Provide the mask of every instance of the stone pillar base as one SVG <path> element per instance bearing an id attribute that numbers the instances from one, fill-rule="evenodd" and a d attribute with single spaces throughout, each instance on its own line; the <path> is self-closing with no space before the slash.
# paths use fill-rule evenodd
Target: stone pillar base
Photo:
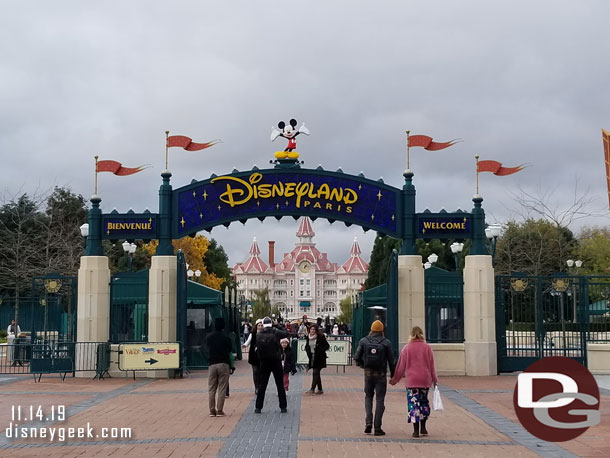
<path id="1" fill-rule="evenodd" d="M 177 261 L 176 256 L 153 256 L 151 259 L 151 265 L 149 277 L 149 296 L 148 319 L 148 342 L 176 342 L 177 296 Z"/>
<path id="2" fill-rule="evenodd" d="M 85 256 L 81 258 L 81 263 L 78 273 L 77 334 L 77 342 L 107 342 L 109 338 L 110 286 L 110 270 L 108 266 L 108 258 L 104 256 Z"/>
<path id="3" fill-rule="evenodd" d="M 465 351 L 466 373 L 467 376 L 488 376 L 497 375 L 497 349 L 496 342 L 465 342 L 464 347 Z"/>
<path id="4" fill-rule="evenodd" d="M 425 331 L 425 303 L 424 280 L 424 270 L 421 256 L 417 255 L 398 255 L 398 309 L 399 331 L 399 351 L 407 343 L 412 327 L 418 325 Z"/>

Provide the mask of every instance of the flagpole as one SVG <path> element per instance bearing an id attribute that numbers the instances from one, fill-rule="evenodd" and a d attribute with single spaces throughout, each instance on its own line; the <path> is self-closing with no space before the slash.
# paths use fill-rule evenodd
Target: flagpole
<path id="1" fill-rule="evenodd" d="M 478 165 L 479 159 L 479 155 L 475 155 L 476 167 L 476 194 L 478 197 L 479 193 L 479 170 Z"/>
<path id="2" fill-rule="evenodd" d="M 98 183 L 98 178 L 97 180 L 98 174 L 98 155 L 94 156 L 95 160 L 95 168 L 94 195 L 96 195 L 97 197 Z"/>
<path id="3" fill-rule="evenodd" d="M 169 131 L 165 131 L 166 135 L 166 142 L 165 161 L 165 170 L 168 170 L 168 143 Z"/>
<path id="4" fill-rule="evenodd" d="M 407 139 L 407 171 L 411 170 L 410 169 L 410 153 L 409 140 L 410 130 L 408 130 L 406 131 Z"/>

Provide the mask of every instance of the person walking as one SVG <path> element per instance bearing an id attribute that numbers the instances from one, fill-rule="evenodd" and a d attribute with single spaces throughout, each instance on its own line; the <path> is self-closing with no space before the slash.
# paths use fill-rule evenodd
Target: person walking
<path id="1" fill-rule="evenodd" d="M 333 326 L 332 331 L 332 335 L 334 336 L 338 336 L 339 334 L 339 327 L 337 323 L 336 322 Z"/>
<path id="2" fill-rule="evenodd" d="M 405 376 L 408 411 L 408 423 L 413 423 L 413 437 L 417 438 L 421 435 L 428 435 L 426 424 L 430 414 L 430 407 L 428 398 L 429 388 L 438 384 L 438 379 L 435 367 L 433 352 L 430 346 L 426 343 L 423 331 L 419 326 L 414 326 L 411 332 L 408 343 L 402 350 L 400 354 L 394 376 L 390 379 L 390 384 L 395 385 Z"/>
<path id="3" fill-rule="evenodd" d="M 372 323 L 369 335 L 360 340 L 354 357 L 356 364 L 364 369 L 365 415 L 365 434 L 371 434 L 374 425 L 374 436 L 381 436 L 386 435 L 382 428 L 382 419 L 385 408 L 384 402 L 387 389 L 387 369 L 390 368 L 390 377 L 394 377 L 395 371 L 395 360 L 390 340 L 384 336 L 384 327 L 381 321 L 377 320 Z M 375 414 L 373 418 L 373 400 L 376 395 Z"/>
<path id="4" fill-rule="evenodd" d="M 230 373 L 230 354 L 232 350 L 232 345 L 230 337 L 223 331 L 225 327 L 225 319 L 221 317 L 215 319 L 215 331 L 209 334 L 206 339 L 208 350 L 208 363 L 209 367 L 208 378 L 209 410 L 211 417 L 221 417 L 225 415 L 223 410 Z"/>
<path id="5" fill-rule="evenodd" d="M 248 339 L 251 331 L 251 327 L 250 323 L 246 321 L 244 324 L 243 329 L 243 338 L 242 342 L 244 342 L 245 343 Z"/>
<path id="6" fill-rule="evenodd" d="M 263 327 L 263 319 L 257 319 L 254 327 L 248 339 L 243 346 L 249 347 L 248 356 L 248 362 L 252 368 L 253 381 L 255 390 L 255 396 L 258 392 L 259 382 L 259 369 L 260 363 L 257 355 L 256 348 L 256 337 L 258 332 L 262 331 Z"/>
<path id="7" fill-rule="evenodd" d="M 8 361 L 12 363 L 11 366 L 15 366 L 17 361 L 14 361 L 15 349 L 15 339 L 21 332 L 19 325 L 18 326 L 13 318 L 10 325 L 7 328 L 7 343 L 8 351 L 7 355 Z M 21 361 L 18 361 L 20 366 L 22 365 Z"/>
<path id="8" fill-rule="evenodd" d="M 280 411 L 283 413 L 287 413 L 287 400 L 286 393 L 283 382 L 283 372 L 281 360 L 281 352 L 280 339 L 289 337 L 288 331 L 272 328 L 272 319 L 266 316 L 263 320 L 263 329 L 256 336 L 256 350 L 259 363 L 258 381 L 259 385 L 255 405 L 255 413 L 261 413 L 264 403 L 265 394 L 270 375 L 273 374 L 278 394 Z"/>
<path id="9" fill-rule="evenodd" d="M 282 354 L 281 358 L 283 370 L 283 382 L 286 393 L 289 389 L 289 376 L 296 374 L 296 367 L 291 347 L 290 346 L 290 340 L 287 338 L 283 338 L 280 342 L 282 349 Z"/>
<path id="10" fill-rule="evenodd" d="M 309 329 L 309 333 L 307 337 L 307 343 L 305 344 L 305 348 L 308 358 L 308 368 L 312 370 L 312 381 L 311 388 L 307 393 L 312 395 L 315 394 L 322 395 L 323 391 L 321 379 L 321 370 L 327 366 L 326 363 L 327 356 L 326 351 L 331 347 L 317 324 L 312 324 Z M 315 390 L 317 386 L 318 391 Z"/>

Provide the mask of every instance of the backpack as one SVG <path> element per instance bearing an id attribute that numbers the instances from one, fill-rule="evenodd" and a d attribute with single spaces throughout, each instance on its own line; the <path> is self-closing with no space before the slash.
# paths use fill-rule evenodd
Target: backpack
<path id="1" fill-rule="evenodd" d="M 365 342 L 364 346 L 363 367 L 367 369 L 379 371 L 385 371 L 387 366 L 386 353 L 386 349 L 382 342 L 377 343 L 367 338 L 367 342 Z"/>
<path id="2" fill-rule="evenodd" d="M 280 359 L 280 345 L 278 339 L 273 331 L 262 331 L 256 334 L 256 347 L 257 355 L 260 360 L 271 360 Z"/>

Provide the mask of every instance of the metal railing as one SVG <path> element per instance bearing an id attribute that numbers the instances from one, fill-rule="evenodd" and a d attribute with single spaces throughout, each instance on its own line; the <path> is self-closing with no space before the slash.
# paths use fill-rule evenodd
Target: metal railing
<path id="1" fill-rule="evenodd" d="M 0 374 L 21 374 L 74 373 L 78 371 L 89 371 L 93 373 L 107 372 L 109 365 L 109 356 L 110 348 L 108 342 L 72 342 L 49 341 L 37 343 L 24 343 L 20 342 L 0 345 Z"/>

